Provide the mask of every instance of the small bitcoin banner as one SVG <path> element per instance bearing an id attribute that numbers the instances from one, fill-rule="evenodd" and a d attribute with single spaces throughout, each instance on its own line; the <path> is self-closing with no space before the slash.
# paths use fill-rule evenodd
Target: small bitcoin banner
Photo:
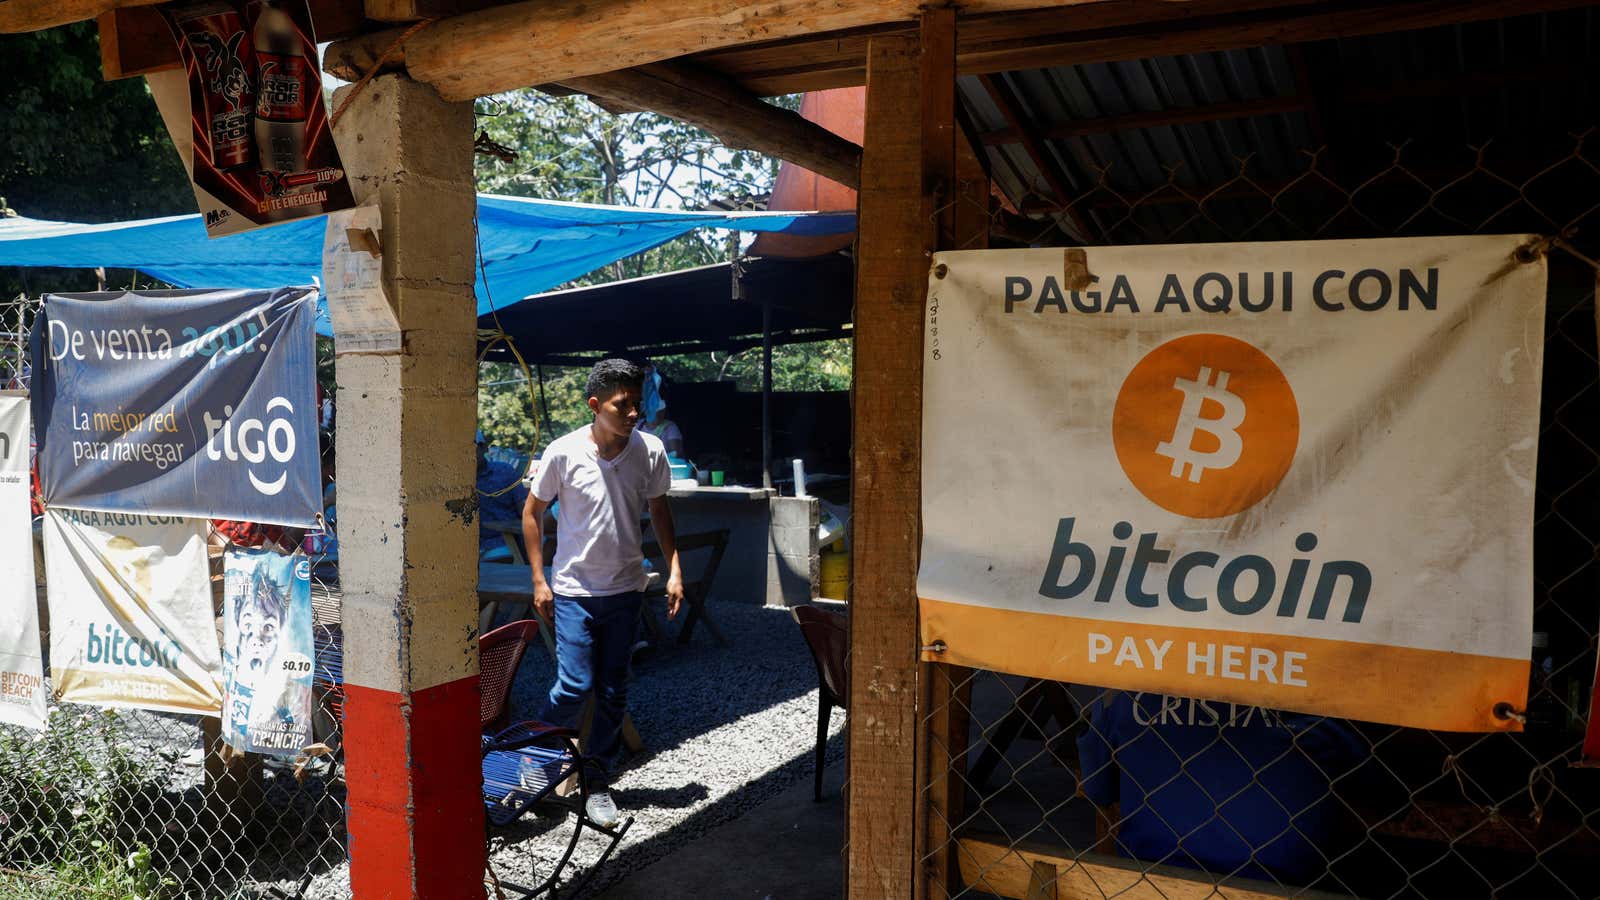
<path id="1" fill-rule="evenodd" d="M 1544 259 L 1518 260 L 1527 235 L 1411 239 L 951 252 L 934 256 L 925 326 L 920 627 L 925 659 L 1059 680 L 1446 730 L 1515 730 L 1515 719 L 1495 712 L 1526 705 L 1532 614 L 1532 542 L 1546 274 Z"/>
<path id="2" fill-rule="evenodd" d="M 58 700 L 110 707 L 139 708 L 182 714 L 217 715 L 222 709 L 221 664 L 209 577 L 204 519 L 47 508 L 43 521 L 43 541 L 49 598 L 51 684 Z"/>
<path id="3" fill-rule="evenodd" d="M 0 553 L 0 722 L 38 729 L 46 726 L 47 711 L 40 636 L 29 497 L 30 418 L 27 395 L 21 392 L 0 391 L 0 546 L 6 549 Z"/>

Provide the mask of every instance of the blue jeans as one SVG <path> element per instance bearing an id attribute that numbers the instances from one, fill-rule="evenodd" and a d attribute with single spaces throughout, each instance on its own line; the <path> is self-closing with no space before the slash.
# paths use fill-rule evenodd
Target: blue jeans
<path id="1" fill-rule="evenodd" d="M 630 661 L 642 596 L 641 591 L 602 597 L 554 595 L 554 614 L 557 675 L 539 719 L 554 725 L 576 727 L 587 696 L 593 693 L 596 699 L 587 752 L 608 775 L 621 755 L 621 727 L 626 711 Z"/>

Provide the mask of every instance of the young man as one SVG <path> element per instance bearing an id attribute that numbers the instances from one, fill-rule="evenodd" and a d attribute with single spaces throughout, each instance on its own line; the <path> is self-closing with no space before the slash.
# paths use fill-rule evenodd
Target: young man
<path id="1" fill-rule="evenodd" d="M 641 549 L 640 516 L 647 504 L 656 538 L 669 567 L 666 589 L 668 618 L 676 616 L 684 593 L 673 523 L 665 494 L 670 484 L 670 469 L 661 440 L 640 430 L 642 370 L 623 359 L 605 359 L 593 366 L 585 390 L 593 422 L 553 441 L 544 452 L 523 509 L 522 526 L 532 574 L 535 607 L 546 621 L 554 621 L 558 671 L 540 718 L 555 725 L 575 726 L 586 696 L 593 691 L 596 701 L 588 748 L 606 778 L 620 755 L 621 724 L 625 714 L 629 663 L 646 577 Z M 593 821 L 609 827 L 621 817 L 604 781 L 592 789 L 586 810 Z M 549 580 L 543 571 L 543 516 L 549 504 L 559 500 L 556 551 Z"/>

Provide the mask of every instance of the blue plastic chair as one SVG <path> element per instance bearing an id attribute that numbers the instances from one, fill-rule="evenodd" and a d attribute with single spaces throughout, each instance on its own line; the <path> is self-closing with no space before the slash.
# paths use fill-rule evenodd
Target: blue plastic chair
<path id="1" fill-rule="evenodd" d="M 633 822 L 631 817 L 614 827 L 605 827 L 589 819 L 585 808 L 589 793 L 587 774 L 590 760 L 580 753 L 577 731 L 536 721 L 506 725 L 506 706 L 517 669 L 529 643 L 537 637 L 540 624 L 535 620 L 520 620 L 494 630 L 480 637 L 480 722 L 482 729 L 483 796 L 488 829 L 505 828 L 530 810 L 573 816 L 575 826 L 562 854 L 545 880 L 533 888 L 495 880 L 522 898 L 557 895 L 558 889 L 580 890 L 611 855 Z M 586 829 L 610 839 L 599 859 L 577 880 L 565 886 L 559 880 Z M 577 791 L 563 797 L 556 788 L 574 775 Z"/>

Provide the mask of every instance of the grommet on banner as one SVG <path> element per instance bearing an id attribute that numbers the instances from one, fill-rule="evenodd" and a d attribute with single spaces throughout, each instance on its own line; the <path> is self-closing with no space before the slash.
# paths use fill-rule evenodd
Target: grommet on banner
<path id="1" fill-rule="evenodd" d="M 1520 263 L 1532 263 L 1545 256 L 1552 245 L 1557 239 L 1552 237 L 1536 236 L 1527 243 L 1520 246 L 1513 253 L 1514 258 Z"/>
<path id="2" fill-rule="evenodd" d="M 1514 708 L 1512 704 L 1503 701 L 1496 704 L 1493 709 L 1493 715 L 1497 718 L 1503 720 L 1515 721 L 1519 724 L 1526 724 L 1527 719 L 1524 711 L 1520 711 Z"/>
<path id="3" fill-rule="evenodd" d="M 936 640 L 932 643 L 921 647 L 921 652 L 926 653 L 942 653 L 947 650 L 947 646 L 945 642 L 941 640 Z"/>

